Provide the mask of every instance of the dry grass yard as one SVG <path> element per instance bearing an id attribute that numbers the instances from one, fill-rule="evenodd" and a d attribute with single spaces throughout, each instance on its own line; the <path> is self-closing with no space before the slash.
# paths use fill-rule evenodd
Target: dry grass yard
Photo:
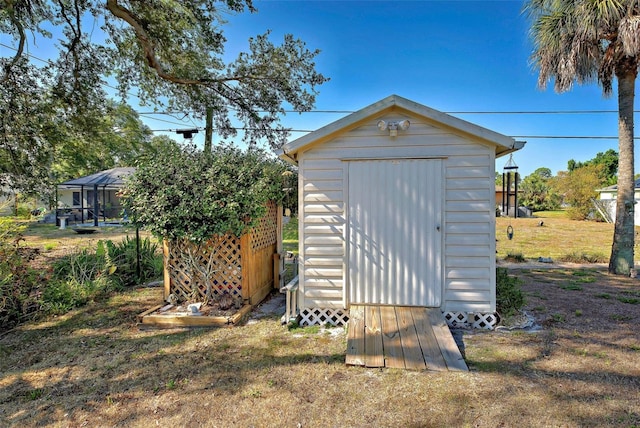
<path id="1" fill-rule="evenodd" d="M 27 222 L 28 228 L 23 232 L 24 244 L 29 247 L 39 249 L 43 257 L 50 259 L 73 252 L 79 248 L 95 248 L 98 240 L 109 240 L 116 241 L 121 240 L 126 236 L 135 237 L 135 228 L 132 226 L 115 226 L 92 228 L 96 231 L 91 234 L 78 234 L 70 227 L 62 229 L 49 224 L 43 224 Z M 147 231 L 139 231 L 140 237 L 143 239 L 151 236 Z"/>
<path id="2" fill-rule="evenodd" d="M 612 244 L 614 225 L 602 222 L 582 221 L 573 221 L 564 217 L 564 211 L 539 213 L 535 218 L 514 218 L 497 217 L 496 232 L 498 257 L 503 258 L 510 254 L 515 255 L 519 254 L 528 259 L 551 258 L 555 261 L 597 262 L 608 262 Z M 513 238 L 508 240 L 507 229 L 510 225 L 513 230 Z M 640 254 L 640 246 L 636 240 L 636 254 Z"/>
<path id="3" fill-rule="evenodd" d="M 351 367 L 345 366 L 346 334 L 342 328 L 318 328 L 290 329 L 279 324 L 280 312 L 253 318 L 242 326 L 204 330 L 139 330 L 135 315 L 160 302 L 160 288 L 137 288 L 56 318 L 27 324 L 0 336 L 0 426 L 32 427 L 39 426 L 63 427 L 100 426 L 137 427 L 162 426 L 263 427 L 640 427 L 640 280 L 610 276 L 601 269 L 582 267 L 528 270 L 513 264 L 509 272 L 522 279 L 527 299 L 526 312 L 535 317 L 541 328 L 538 332 L 519 331 L 465 332 L 466 359 L 471 371 L 467 373 L 413 371 Z M 589 242 L 575 251 L 590 252 L 596 248 L 608 256 L 609 224 L 579 223 L 566 233 L 558 224 L 567 220 L 548 218 L 542 227 L 521 219 L 512 222 L 515 232 L 512 250 L 521 251 L 526 258 L 558 257 L 575 249 L 568 245 L 554 251 L 555 243 L 572 236 Z M 506 251 L 501 231 L 508 219 L 498 219 L 498 252 Z M 544 238 L 549 242 L 520 244 L 519 238 Z M 601 238 L 591 227 L 604 229 Z"/>

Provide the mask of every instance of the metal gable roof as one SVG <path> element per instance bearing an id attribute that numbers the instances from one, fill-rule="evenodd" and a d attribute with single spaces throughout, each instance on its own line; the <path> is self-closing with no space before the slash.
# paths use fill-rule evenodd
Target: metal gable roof
<path id="1" fill-rule="evenodd" d="M 124 184 L 124 179 L 134 173 L 136 168 L 132 167 L 120 167 L 102 171 L 86 176 L 64 182 L 59 185 L 59 187 L 65 187 L 96 186 L 101 187 L 105 186 L 116 187 L 122 187 Z"/>
<path id="2" fill-rule="evenodd" d="M 516 141 L 512 138 L 449 115 L 399 96 L 391 95 L 379 101 L 301 137 L 285 144 L 277 153 L 280 157 L 289 157 L 308 146 L 350 127 L 368 118 L 394 108 L 399 108 L 424 117 L 443 126 L 452 128 L 463 132 L 472 136 L 495 144 L 497 157 L 502 156 L 520 149 L 526 144 L 522 141 Z"/>
<path id="3" fill-rule="evenodd" d="M 614 185 L 609 186 L 599 189 L 595 190 L 600 193 L 605 192 L 617 192 L 618 185 L 616 184 Z M 636 179 L 634 183 L 634 188 L 637 189 L 635 190 L 640 189 L 640 179 Z"/>

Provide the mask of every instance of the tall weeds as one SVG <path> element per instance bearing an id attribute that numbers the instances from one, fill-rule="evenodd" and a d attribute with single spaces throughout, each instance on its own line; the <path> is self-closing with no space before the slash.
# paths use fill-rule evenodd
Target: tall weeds
<path id="1" fill-rule="evenodd" d="M 12 221 L 4 221 L 0 221 L 0 329 L 10 328 L 28 318 L 43 314 L 60 314 L 116 291 L 160 277 L 162 273 L 162 258 L 158 251 L 158 245 L 146 238 L 137 242 L 135 238 L 127 237 L 119 242 L 99 241 L 96 247 L 79 249 L 70 254 L 55 261 L 50 269 L 34 270 L 29 266 L 30 256 L 35 254 L 33 249 L 20 247 L 21 238 L 20 231 Z"/>
<path id="2" fill-rule="evenodd" d="M 5 329 L 12 327 L 40 309 L 40 285 L 45 278 L 47 272 L 37 272 L 28 265 L 35 252 L 21 246 L 23 227 L 8 219 L 0 218 L 0 328 Z"/>
<path id="3" fill-rule="evenodd" d="M 81 249 L 57 261 L 54 265 L 53 271 L 54 275 L 44 295 L 45 306 L 49 312 L 60 313 L 85 304 L 89 301 L 100 297 L 110 292 L 119 290 L 145 282 L 150 279 L 160 277 L 162 270 L 162 258 L 157 252 L 158 246 L 147 238 L 139 242 L 139 252 L 136 240 L 128 237 L 119 242 L 105 241 L 99 241 L 95 250 Z"/>

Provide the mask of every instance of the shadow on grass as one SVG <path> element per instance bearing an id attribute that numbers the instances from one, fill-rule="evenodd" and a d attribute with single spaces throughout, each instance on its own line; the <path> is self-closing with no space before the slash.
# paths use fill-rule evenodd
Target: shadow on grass
<path id="1" fill-rule="evenodd" d="M 213 329 L 137 330 L 136 317 L 154 298 L 154 290 L 139 290 L 113 296 L 105 302 L 98 302 L 62 317 L 45 322 L 26 325 L 0 338 L 0 402 L 5 409 L 0 415 L 7 425 L 27 423 L 40 426 L 60 422 L 60 413 L 50 411 L 62 407 L 72 414 L 76 411 L 91 412 L 102 410 L 111 397 L 131 396 L 140 397 L 158 396 L 176 389 L 193 389 L 219 396 L 237 394 L 258 374 L 276 367 L 344 365 L 346 345 L 339 340 L 331 339 L 324 335 L 293 335 L 273 316 L 265 316 L 250 325 Z"/>

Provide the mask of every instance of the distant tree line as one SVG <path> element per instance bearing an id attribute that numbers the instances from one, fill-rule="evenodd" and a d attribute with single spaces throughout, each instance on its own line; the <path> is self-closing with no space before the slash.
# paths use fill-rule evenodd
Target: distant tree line
<path id="1" fill-rule="evenodd" d="M 556 210 L 562 207 L 566 207 L 568 216 L 573 219 L 584 220 L 595 216 L 592 200 L 598 197 L 597 190 L 617 183 L 617 176 L 618 154 L 614 149 L 610 149 L 605 152 L 600 152 L 591 160 L 580 162 L 570 158 L 567 165 L 567 171 L 561 171 L 554 177 L 550 168 L 542 167 L 537 169 L 519 182 L 519 204 L 527 207 L 534 211 Z M 502 177 L 496 173 L 496 184 L 501 185 Z"/>

